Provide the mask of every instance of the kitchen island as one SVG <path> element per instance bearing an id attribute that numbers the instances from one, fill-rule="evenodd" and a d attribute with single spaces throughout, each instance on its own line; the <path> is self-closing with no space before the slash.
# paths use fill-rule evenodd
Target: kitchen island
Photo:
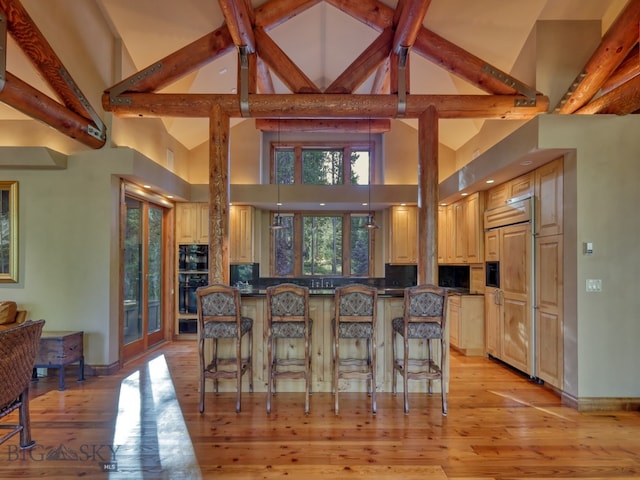
<path id="1" fill-rule="evenodd" d="M 310 316 L 313 321 L 312 342 L 312 388 L 314 392 L 332 392 L 332 321 L 335 309 L 333 289 L 310 289 Z M 403 288 L 379 289 L 377 310 L 377 373 L 376 377 L 377 391 L 390 393 L 392 381 L 391 319 L 403 315 Z M 266 289 L 242 289 L 242 314 L 254 319 L 253 354 L 254 382 L 254 391 L 267 392 L 267 351 L 266 344 L 267 330 Z M 366 342 L 354 339 L 350 340 L 341 340 L 341 352 L 346 356 L 365 357 Z M 286 339 L 279 346 L 279 352 L 283 355 L 286 351 L 292 358 L 300 355 L 304 347 L 302 341 Z M 349 380 L 340 382 L 339 388 L 341 392 L 365 392 L 367 387 L 365 380 Z M 278 391 L 304 392 L 304 382 L 297 380 L 280 380 L 278 384 Z M 232 342 L 221 342 L 219 346 L 220 353 L 225 356 L 232 356 Z M 426 391 L 426 382 L 410 381 L 410 391 Z M 235 386 L 234 382 L 220 382 L 220 391 L 233 391 Z M 243 389 L 248 392 L 248 380 L 245 375 Z M 433 382 L 434 391 L 439 391 L 440 387 L 439 382 Z M 212 390 L 211 384 L 207 383 L 207 392 Z M 243 346 L 243 352 L 247 351 L 246 342 Z M 437 350 L 433 353 L 437 357 Z"/>

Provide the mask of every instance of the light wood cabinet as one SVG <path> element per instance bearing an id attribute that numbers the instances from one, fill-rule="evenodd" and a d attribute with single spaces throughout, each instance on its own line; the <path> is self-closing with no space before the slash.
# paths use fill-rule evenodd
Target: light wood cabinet
<path id="1" fill-rule="evenodd" d="M 454 243 L 456 234 L 455 229 L 454 208 L 453 204 L 451 204 L 446 206 L 445 210 L 446 232 L 446 252 L 447 252 L 445 260 L 446 263 L 454 263 L 454 254 L 455 250 Z"/>
<path id="2" fill-rule="evenodd" d="M 533 172 L 528 173 L 520 176 L 496 186 L 488 190 L 486 196 L 486 208 L 489 209 L 505 205 L 509 199 L 522 196 L 528 194 L 533 195 L 534 191 L 534 181 L 535 177 Z"/>
<path id="3" fill-rule="evenodd" d="M 416 206 L 392 206 L 390 210 L 391 222 L 388 258 L 390 263 L 395 264 L 417 264 L 417 245 L 418 241 L 417 234 L 417 230 L 418 214 Z"/>
<path id="4" fill-rule="evenodd" d="M 530 172 L 521 176 L 511 180 L 507 183 L 508 187 L 508 199 L 529 195 L 533 195 L 534 191 L 534 179 L 535 177 L 534 172 Z"/>
<path id="5" fill-rule="evenodd" d="M 531 225 L 527 223 L 505 227 L 500 229 L 501 234 L 500 247 L 501 254 L 500 287 L 502 294 L 502 352 L 501 359 L 525 373 L 531 373 L 533 369 L 533 339 L 531 309 L 531 255 Z"/>
<path id="6" fill-rule="evenodd" d="M 467 209 L 466 201 L 462 200 L 453 204 L 453 215 L 454 227 L 453 241 L 452 243 L 454 248 L 453 257 L 453 263 L 467 263 L 467 236 L 466 227 L 467 217 L 466 213 Z"/>
<path id="7" fill-rule="evenodd" d="M 500 288 L 485 287 L 486 343 L 487 352 L 526 373 L 533 373 L 533 336 L 531 312 L 530 278 L 531 274 L 531 225 L 527 223 L 508 226 L 497 229 L 498 237 L 498 249 L 500 253 Z"/>
<path id="8" fill-rule="evenodd" d="M 480 263 L 484 262 L 484 240 L 482 227 L 483 223 L 484 201 L 484 192 L 477 192 L 464 199 L 439 208 L 438 224 L 439 228 L 438 255 L 439 263 L 450 264 L 457 264 Z"/>
<path id="9" fill-rule="evenodd" d="M 446 214 L 447 206 L 441 205 L 438 208 L 438 263 L 442 264 L 447 262 L 447 248 L 448 240 L 447 223 L 447 219 Z"/>
<path id="10" fill-rule="evenodd" d="M 484 196 L 483 192 L 477 192 L 465 198 L 466 210 L 466 218 L 465 223 L 467 247 L 466 263 L 484 263 L 484 244 L 483 225 L 484 203 Z"/>
<path id="11" fill-rule="evenodd" d="M 491 188 L 487 191 L 486 196 L 486 208 L 489 209 L 505 205 L 507 200 L 509 197 L 509 187 L 508 183 L 504 183 Z"/>
<path id="12" fill-rule="evenodd" d="M 254 207 L 247 205 L 234 205 L 230 207 L 230 220 L 229 249 L 230 263 L 235 264 L 252 263 L 255 261 L 254 248 L 254 220 L 255 212 Z"/>
<path id="13" fill-rule="evenodd" d="M 537 377 L 558 388 L 562 388 L 563 376 L 563 256 L 563 235 L 554 235 L 552 236 L 538 237 L 535 242 L 536 246 L 536 365 Z"/>
<path id="14" fill-rule="evenodd" d="M 501 293 L 498 288 L 490 287 L 485 287 L 485 352 L 497 358 L 501 357 L 502 353 L 501 344 L 502 346 L 501 321 L 502 314 L 501 301 Z"/>
<path id="15" fill-rule="evenodd" d="M 486 280 L 485 273 L 485 265 L 483 264 L 470 265 L 470 294 L 484 294 Z"/>
<path id="16" fill-rule="evenodd" d="M 490 230 L 485 232 L 485 260 L 488 262 L 499 261 L 500 257 L 500 239 L 499 230 Z"/>
<path id="17" fill-rule="evenodd" d="M 178 203 L 176 206 L 176 242 L 184 244 L 207 244 L 209 240 L 209 224 L 208 203 Z"/>
<path id="18" fill-rule="evenodd" d="M 465 355 L 470 356 L 480 356 L 484 354 L 485 347 L 484 346 L 485 339 L 484 326 L 484 297 L 476 295 L 452 295 L 449 297 L 448 312 L 448 319 L 450 335 L 450 345 Z"/>
<path id="19" fill-rule="evenodd" d="M 535 188 L 537 203 L 535 224 L 537 236 L 557 235 L 563 233 L 563 159 L 559 158 L 537 169 L 535 173 Z"/>

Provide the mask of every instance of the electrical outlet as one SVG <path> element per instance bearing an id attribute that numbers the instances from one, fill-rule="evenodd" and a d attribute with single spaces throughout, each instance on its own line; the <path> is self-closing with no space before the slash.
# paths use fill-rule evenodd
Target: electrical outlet
<path id="1" fill-rule="evenodd" d="M 589 292 L 601 292 L 602 290 L 602 280 L 600 279 L 587 279 L 586 282 L 586 291 Z"/>

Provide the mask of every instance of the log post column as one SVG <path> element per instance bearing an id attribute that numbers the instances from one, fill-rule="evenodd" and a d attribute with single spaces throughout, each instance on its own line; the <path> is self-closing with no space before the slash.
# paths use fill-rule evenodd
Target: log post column
<path id="1" fill-rule="evenodd" d="M 209 171 L 209 283 L 229 283 L 229 199 L 230 195 L 229 174 L 229 137 L 230 121 L 229 117 L 219 105 L 214 105 L 210 114 Z"/>
<path id="2" fill-rule="evenodd" d="M 418 284 L 427 283 L 438 284 L 437 258 L 438 232 L 438 176 L 438 114 L 435 106 L 430 106 L 419 117 L 418 133 L 419 137 L 418 186 L 418 273 Z"/>

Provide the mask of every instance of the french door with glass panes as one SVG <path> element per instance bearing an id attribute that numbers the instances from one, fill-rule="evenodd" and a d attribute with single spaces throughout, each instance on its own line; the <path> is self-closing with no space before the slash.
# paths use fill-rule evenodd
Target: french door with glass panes
<path id="1" fill-rule="evenodd" d="M 122 275 L 123 298 L 122 333 L 122 361 L 127 360 L 145 351 L 165 338 L 165 332 L 163 314 L 163 257 L 165 253 L 163 247 L 164 209 L 146 200 L 125 194 L 123 232 L 124 249 Z"/>

